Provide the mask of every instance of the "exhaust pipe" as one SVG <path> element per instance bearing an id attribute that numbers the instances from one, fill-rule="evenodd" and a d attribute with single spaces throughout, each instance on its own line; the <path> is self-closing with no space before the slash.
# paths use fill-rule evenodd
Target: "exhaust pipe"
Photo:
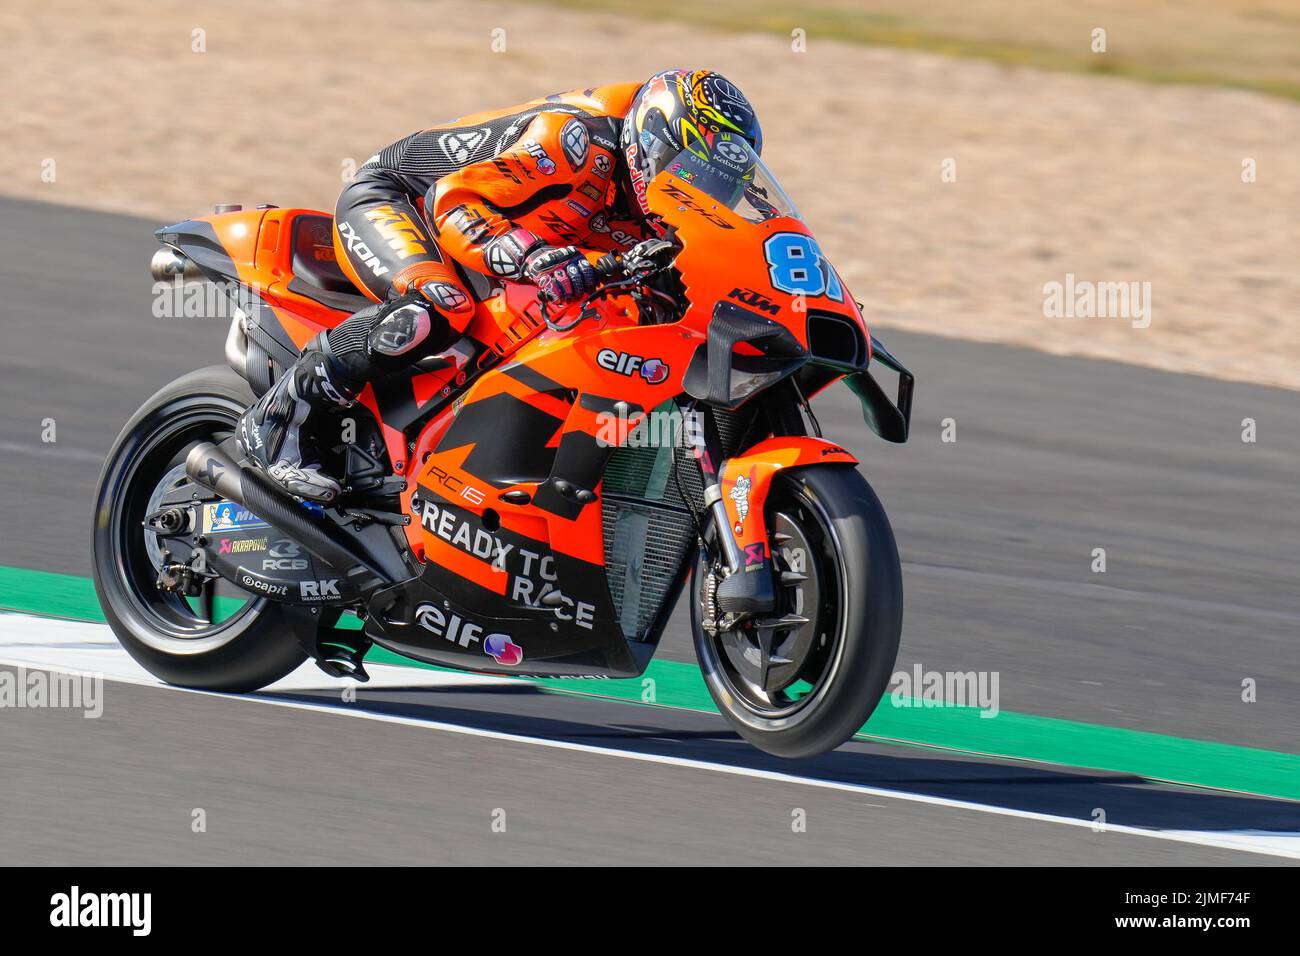
<path id="1" fill-rule="evenodd" d="M 239 505 L 293 538 L 322 560 L 346 575 L 354 568 L 362 568 L 376 580 L 356 583 L 364 589 L 377 585 L 389 585 L 407 576 L 399 571 L 397 576 L 384 571 L 383 562 L 376 559 L 327 519 L 319 517 L 301 506 L 282 492 L 257 470 L 243 468 L 212 442 L 203 442 L 193 447 L 186 460 L 186 471 L 189 477 L 204 487 Z"/>
<path id="2" fill-rule="evenodd" d="M 171 281 L 179 277 L 184 280 L 204 279 L 206 277 L 195 262 L 172 247 L 163 247 L 156 251 L 150 262 L 150 272 L 153 279 L 160 282 Z"/>
<path id="3" fill-rule="evenodd" d="M 154 253 L 150 263 L 150 274 L 156 282 L 174 282 L 178 279 L 185 281 L 210 279 L 192 259 L 172 247 L 165 246 Z M 236 300 L 231 322 L 225 343 L 225 356 L 230 367 L 243 377 L 247 379 L 247 354 L 248 350 L 247 329 L 247 315 Z"/>
<path id="4" fill-rule="evenodd" d="M 248 379 L 248 338 L 244 321 L 247 317 L 243 310 L 236 307 L 228 331 L 224 348 L 227 362 L 233 370 L 243 378 Z"/>

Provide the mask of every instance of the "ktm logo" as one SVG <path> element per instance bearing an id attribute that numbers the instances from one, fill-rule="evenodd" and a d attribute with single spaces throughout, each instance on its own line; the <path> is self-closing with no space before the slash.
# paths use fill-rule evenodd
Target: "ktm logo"
<path id="1" fill-rule="evenodd" d="M 774 316 L 780 312 L 780 306 L 761 293 L 747 288 L 735 288 L 729 293 L 729 297 L 758 310 Z"/>
<path id="2" fill-rule="evenodd" d="M 404 260 L 414 255 L 421 255 L 427 252 L 422 231 L 414 222 L 408 213 L 399 212 L 390 205 L 385 204 L 365 212 L 366 219 L 373 223 L 377 231 L 398 257 Z"/>

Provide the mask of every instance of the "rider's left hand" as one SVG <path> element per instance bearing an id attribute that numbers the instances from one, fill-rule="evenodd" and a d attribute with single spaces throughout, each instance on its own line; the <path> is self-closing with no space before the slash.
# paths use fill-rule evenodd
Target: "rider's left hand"
<path id="1" fill-rule="evenodd" d="M 623 268 L 630 274 L 650 275 L 661 271 L 671 264 L 678 250 L 674 243 L 661 238 L 650 238 L 637 243 L 621 256 Z"/>

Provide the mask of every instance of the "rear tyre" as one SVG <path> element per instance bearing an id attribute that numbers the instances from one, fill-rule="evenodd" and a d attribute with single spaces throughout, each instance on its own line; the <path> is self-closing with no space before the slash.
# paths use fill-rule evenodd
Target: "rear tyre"
<path id="1" fill-rule="evenodd" d="M 220 442 L 231 435 L 239 416 L 255 397 L 246 382 L 226 366 L 212 366 L 187 374 L 164 387 L 140 408 L 118 436 L 104 466 L 97 489 L 93 545 L 93 567 L 96 592 L 110 627 L 129 654 L 156 677 L 175 685 L 224 692 L 250 692 L 274 682 L 297 668 L 307 657 L 300 639 L 313 635 L 316 621 L 307 613 L 246 595 L 229 585 L 230 596 L 207 594 L 197 608 L 182 596 L 157 589 L 158 547 L 142 523 L 158 493 L 184 480 L 183 462 L 190 448 L 202 441 Z"/>
<path id="2" fill-rule="evenodd" d="M 783 576 L 776 614 L 766 622 L 778 625 L 763 633 L 763 620 L 712 633 L 703 625 L 710 617 L 711 558 L 702 554 L 693 579 L 692 621 L 697 653 L 710 694 L 728 723 L 745 739 L 767 753 L 790 758 L 814 756 L 833 750 L 861 728 L 882 698 L 894 666 L 901 633 L 903 601 L 900 563 L 893 533 L 880 502 L 864 478 L 851 466 L 827 465 L 778 473 L 765 508 L 774 563 Z"/>

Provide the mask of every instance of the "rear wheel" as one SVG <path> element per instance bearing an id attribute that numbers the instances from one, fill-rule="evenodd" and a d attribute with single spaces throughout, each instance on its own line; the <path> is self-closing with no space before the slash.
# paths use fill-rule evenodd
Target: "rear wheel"
<path id="1" fill-rule="evenodd" d="M 897 654 L 902 622 L 902 583 L 896 543 L 882 506 L 863 477 L 850 466 L 821 466 L 777 474 L 766 507 L 772 557 L 778 577 L 776 614 L 768 618 L 744 621 L 734 627 L 710 628 L 714 619 L 711 592 L 719 576 L 714 558 L 702 555 L 695 572 L 692 617 L 697 653 L 709 691 L 724 717 L 743 737 L 764 751 L 786 757 L 812 756 L 832 750 L 853 735 L 871 715 L 887 687 Z"/>
<path id="2" fill-rule="evenodd" d="M 160 497 L 186 483 L 184 460 L 190 449 L 200 441 L 220 442 L 231 435 L 240 414 L 254 398 L 246 382 L 225 366 L 213 366 L 185 375 L 160 390 L 139 409 L 115 442 L 100 477 L 96 499 L 93 564 L 96 591 L 110 627 L 129 654 L 154 675 L 175 685 L 230 692 L 246 692 L 266 686 L 291 672 L 307 658 L 299 637 L 312 634 L 316 622 L 306 613 L 251 596 L 221 580 L 210 580 L 194 598 L 161 589 L 155 585 L 165 556 L 155 533 L 144 526 L 144 518 L 155 510 Z"/>

